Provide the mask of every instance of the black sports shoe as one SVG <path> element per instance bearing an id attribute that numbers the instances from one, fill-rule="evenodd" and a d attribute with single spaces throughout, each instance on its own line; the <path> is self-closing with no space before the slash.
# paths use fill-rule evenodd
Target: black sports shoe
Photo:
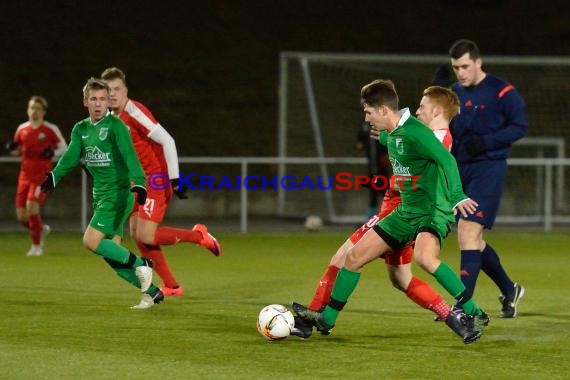
<path id="1" fill-rule="evenodd" d="M 479 326 L 480 326 L 481 330 L 488 325 L 490 321 L 490 316 L 489 318 L 488 314 L 483 311 L 482 310 L 482 314 L 478 315 L 474 315 L 474 320 L 476 325 Z"/>
<path id="2" fill-rule="evenodd" d="M 463 311 L 461 307 L 457 306 L 457 304 L 455 304 L 451 306 L 451 311 L 454 312 L 461 312 Z M 439 322 L 444 321 L 439 316 L 435 316 L 433 319 L 434 322 Z"/>
<path id="3" fill-rule="evenodd" d="M 499 315 L 500 318 L 514 318 L 517 314 L 517 306 L 519 302 L 524 295 L 525 291 L 525 288 L 517 283 L 514 284 L 514 289 L 508 297 L 504 295 L 499 296 L 499 300 L 502 304 L 502 309 Z"/>
<path id="4" fill-rule="evenodd" d="M 154 304 L 158 304 L 163 301 L 165 297 L 163 292 L 159 289 L 158 290 L 153 296 L 152 296 Z"/>
<path id="5" fill-rule="evenodd" d="M 473 315 L 466 315 L 467 322 L 467 326 L 468 330 L 472 332 L 468 337 L 464 338 L 464 343 L 467 344 L 471 343 L 480 338 L 483 332 L 483 329 L 485 325 L 481 323 L 480 317 Z M 488 318 L 487 321 L 488 324 Z"/>
<path id="6" fill-rule="evenodd" d="M 474 323 L 470 323 L 469 319 L 461 309 L 460 311 L 452 310 L 447 316 L 445 321 L 446 325 L 454 331 L 457 335 L 461 337 L 464 343 L 467 344 L 471 343 L 479 339 L 483 332 L 474 328 Z"/>
<path id="7" fill-rule="evenodd" d="M 481 310 L 481 314 L 467 315 L 468 327 L 475 332 L 480 335 L 475 339 L 478 339 L 482 334 L 485 327 L 488 326 L 490 319 L 486 313 Z M 471 343 L 467 342 L 464 340 L 465 343 Z"/>
<path id="8" fill-rule="evenodd" d="M 334 326 L 328 325 L 324 320 L 321 313 L 316 311 L 311 310 L 300 304 L 293 301 L 292 308 L 295 314 L 306 323 L 310 325 L 315 327 L 322 335 L 329 335 Z"/>
<path id="9" fill-rule="evenodd" d="M 298 337 L 302 339 L 308 339 L 312 334 L 312 332 L 313 326 L 304 320 L 297 316 L 294 317 L 295 323 L 295 327 L 291 330 L 291 334 Z"/>

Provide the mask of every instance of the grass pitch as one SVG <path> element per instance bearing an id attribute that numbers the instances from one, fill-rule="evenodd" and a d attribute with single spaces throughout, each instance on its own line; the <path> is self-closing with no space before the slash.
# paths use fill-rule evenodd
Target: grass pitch
<path id="1" fill-rule="evenodd" d="M 102 260 L 82 247 L 80 234 L 51 233 L 43 257 L 25 257 L 30 241 L 26 234 L 2 234 L 0 246 L 0 378 L 5 379 L 251 379 L 274 378 L 305 379 L 353 378 L 358 379 L 434 379 L 451 378 L 474 379 L 568 379 L 568 360 L 570 356 L 570 271 L 568 252 L 570 241 L 568 234 L 493 232 L 487 238 L 497 250 L 513 279 L 526 286 L 526 294 L 519 306 L 519 316 L 511 320 L 499 320 L 498 290 L 484 274 L 480 276 L 475 299 L 493 318 L 481 341 L 466 346 L 441 323 L 432 322 L 432 313 L 419 308 L 389 284 L 382 262 L 370 264 L 363 272 L 362 280 L 339 319 L 332 335 L 325 337 L 316 334 L 306 342 L 293 337 L 277 342 L 266 342 L 255 330 L 256 315 L 263 306 L 273 303 L 289 304 L 293 300 L 307 303 L 330 257 L 352 230 L 341 233 L 305 233 L 221 234 L 219 238 L 224 254 L 219 259 L 197 246 L 181 245 L 164 248 L 172 269 L 186 291 L 185 297 L 167 298 L 164 303 L 145 311 L 129 310 L 139 299 L 138 291 L 118 278 Z M 442 258 L 457 269 L 459 258 L 453 233 L 445 242 Z M 442 294 L 446 293 L 432 278 L 415 268 L 415 274 L 427 280 Z"/>

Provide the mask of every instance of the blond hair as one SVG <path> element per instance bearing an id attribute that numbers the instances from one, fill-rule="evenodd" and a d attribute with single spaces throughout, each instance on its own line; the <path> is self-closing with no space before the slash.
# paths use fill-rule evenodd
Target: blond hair
<path id="1" fill-rule="evenodd" d="M 108 92 L 110 91 L 109 87 L 106 82 L 100 79 L 94 77 L 90 77 L 87 81 L 83 88 L 83 93 L 84 99 L 88 99 L 89 91 L 94 89 L 97 90 L 103 89 L 107 91 Z"/>

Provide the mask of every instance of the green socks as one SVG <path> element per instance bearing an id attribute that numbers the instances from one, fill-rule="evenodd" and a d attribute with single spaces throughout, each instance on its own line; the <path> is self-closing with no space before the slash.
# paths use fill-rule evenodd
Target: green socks
<path id="1" fill-rule="evenodd" d="M 453 270 L 446 263 L 442 262 L 440 265 L 432 274 L 436 279 L 444 288 L 445 290 L 457 300 L 466 290 L 464 285 Z M 472 315 L 482 313 L 481 309 L 477 306 L 473 300 L 469 298 L 470 299 L 462 303 L 462 307 L 466 314 Z"/>
<path id="2" fill-rule="evenodd" d="M 103 239 L 96 249 L 96 253 L 102 256 L 105 260 L 121 278 L 130 283 L 136 287 L 140 288 L 140 281 L 135 272 L 135 267 L 146 265 L 143 259 L 133 254 L 127 249 L 111 240 L 107 239 Z M 148 291 L 156 291 L 156 286 L 155 288 Z"/>
<path id="3" fill-rule="evenodd" d="M 361 273 L 359 272 L 353 272 L 346 269 L 342 268 L 338 273 L 331 295 L 331 300 L 322 313 L 325 323 L 331 327 L 335 325 L 336 321 L 340 312 L 346 303 L 348 299 L 356 287 L 360 279 Z"/>
<path id="4" fill-rule="evenodd" d="M 106 259 L 124 264 L 128 263 L 131 254 L 128 249 L 120 245 L 109 239 L 103 239 L 97 247 L 95 251 L 98 254 L 102 256 Z M 132 268 L 144 265 L 143 259 L 137 256 Z"/>

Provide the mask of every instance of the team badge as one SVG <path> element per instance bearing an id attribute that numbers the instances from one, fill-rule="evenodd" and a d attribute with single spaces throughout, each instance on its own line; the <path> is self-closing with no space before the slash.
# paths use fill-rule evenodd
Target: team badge
<path id="1" fill-rule="evenodd" d="M 396 149 L 399 155 L 400 154 L 404 154 L 404 146 L 402 138 L 396 138 L 395 141 L 396 145 Z"/>
<path id="2" fill-rule="evenodd" d="M 99 139 L 101 140 L 105 140 L 107 138 L 108 134 L 108 128 L 101 128 L 99 134 Z"/>
<path id="3" fill-rule="evenodd" d="M 42 141 L 46 139 L 46 135 L 42 132 L 41 131 L 38 135 L 38 140 L 41 141 Z"/>

